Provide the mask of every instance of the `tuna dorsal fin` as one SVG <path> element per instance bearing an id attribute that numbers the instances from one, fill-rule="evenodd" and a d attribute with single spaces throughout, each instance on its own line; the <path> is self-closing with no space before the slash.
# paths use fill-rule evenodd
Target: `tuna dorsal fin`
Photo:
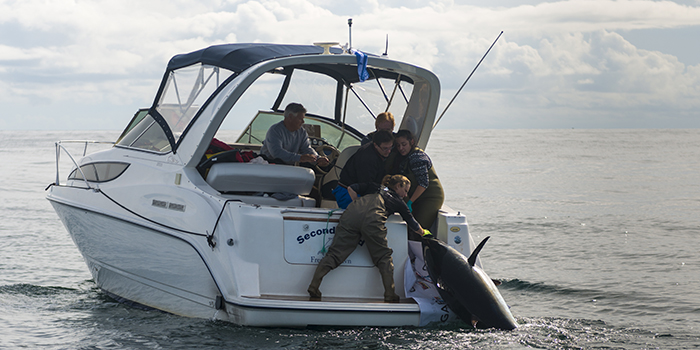
<path id="1" fill-rule="evenodd" d="M 475 263 L 478 255 L 481 250 L 487 241 L 490 237 L 491 236 L 487 236 L 486 238 L 482 240 L 480 244 L 474 249 L 468 260 L 470 266 L 474 266 Z"/>

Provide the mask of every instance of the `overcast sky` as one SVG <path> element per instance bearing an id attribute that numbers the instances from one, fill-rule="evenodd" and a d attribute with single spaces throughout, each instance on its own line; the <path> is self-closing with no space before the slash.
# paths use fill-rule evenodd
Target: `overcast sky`
<path id="1" fill-rule="evenodd" d="M 0 0 L 0 130 L 101 130 L 122 129 L 138 108 L 150 106 L 167 61 L 175 54 L 193 51 L 214 44 L 241 42 L 263 42 L 305 44 L 321 41 L 348 42 L 347 18 L 353 18 L 352 46 L 366 52 L 382 54 L 388 34 L 390 57 L 422 66 L 434 71 L 442 81 L 441 111 L 501 30 L 505 32 L 440 123 L 439 128 L 700 128 L 700 0 L 672 1 L 618 1 L 602 0 L 542 1 L 356 0 L 279 0 L 273 1 L 195 0 Z"/>

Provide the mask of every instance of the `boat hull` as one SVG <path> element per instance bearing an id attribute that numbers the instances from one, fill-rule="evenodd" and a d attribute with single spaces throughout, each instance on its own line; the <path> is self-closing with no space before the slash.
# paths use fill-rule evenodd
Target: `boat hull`
<path id="1" fill-rule="evenodd" d="M 188 241 L 172 235 L 90 210 L 51 200 L 53 206 L 85 260 L 97 286 L 111 294 L 146 306 L 180 315 L 194 317 L 212 317 L 216 312 L 215 306 L 216 296 L 220 294 L 208 268 L 201 257 Z"/>
<path id="2" fill-rule="evenodd" d="M 48 198 L 85 260 L 97 286 L 119 301 L 127 301 L 181 316 L 223 320 L 246 326 L 281 327 L 302 327 L 312 325 L 357 326 L 418 326 L 420 322 L 420 309 L 412 299 L 405 299 L 399 304 L 384 303 L 379 292 L 376 297 L 325 297 L 322 302 L 311 301 L 304 295 L 262 294 L 239 295 L 247 287 L 231 282 L 242 278 L 231 271 L 231 280 L 217 282 L 209 265 L 218 264 L 215 268 L 222 269 L 221 262 L 210 247 L 202 248 L 199 243 L 205 238 L 181 233 L 155 229 L 135 217 L 130 220 L 118 215 L 109 215 L 66 200 L 65 196 L 80 196 L 82 202 L 95 202 L 101 195 L 88 190 L 64 187 L 53 189 Z M 370 279 L 377 273 L 370 267 L 342 267 L 328 278 L 329 295 L 342 280 L 357 278 L 358 269 Z M 304 285 L 308 283 L 314 266 L 310 265 L 308 270 L 293 279 Z M 239 283 L 258 284 L 248 277 Z M 396 268 L 396 274 L 401 275 L 401 268 Z M 365 289 L 369 288 L 371 284 L 362 283 Z M 246 268 L 233 263 L 239 270 Z"/>

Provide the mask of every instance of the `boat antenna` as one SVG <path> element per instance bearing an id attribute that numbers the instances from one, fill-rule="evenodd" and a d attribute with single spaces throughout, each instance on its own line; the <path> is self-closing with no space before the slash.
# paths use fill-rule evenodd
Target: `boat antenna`
<path id="1" fill-rule="evenodd" d="M 348 19 L 349 33 L 349 46 L 348 48 L 349 50 L 352 49 L 352 18 L 350 18 Z"/>
<path id="2" fill-rule="evenodd" d="M 433 130 L 444 115 L 447 110 L 451 105 L 466 84 L 474 73 L 481 63 L 485 58 L 503 33 L 503 31 L 501 31 L 497 38 L 494 41 L 486 52 L 469 75 L 464 82 L 450 101 L 441 114 L 438 119 L 433 126 Z"/>
<path id="3" fill-rule="evenodd" d="M 386 37 L 385 52 L 381 55 L 384 56 L 388 56 L 388 35 L 387 33 Z"/>

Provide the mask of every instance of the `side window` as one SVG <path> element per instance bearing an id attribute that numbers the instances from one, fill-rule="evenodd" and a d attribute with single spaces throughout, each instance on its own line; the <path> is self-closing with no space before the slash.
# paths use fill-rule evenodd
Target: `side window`
<path id="1" fill-rule="evenodd" d="M 114 162 L 100 162 L 96 163 L 92 163 L 81 166 L 80 171 L 77 169 L 73 170 L 68 177 L 68 180 L 83 180 L 83 173 L 87 181 L 96 182 L 106 182 L 114 179 L 120 176 L 127 169 L 129 165 L 128 163 Z"/>
<path id="2" fill-rule="evenodd" d="M 170 144 L 163 130 L 150 115 L 146 115 L 123 136 L 116 145 L 137 148 L 159 152 L 169 152 L 171 149 Z"/>

